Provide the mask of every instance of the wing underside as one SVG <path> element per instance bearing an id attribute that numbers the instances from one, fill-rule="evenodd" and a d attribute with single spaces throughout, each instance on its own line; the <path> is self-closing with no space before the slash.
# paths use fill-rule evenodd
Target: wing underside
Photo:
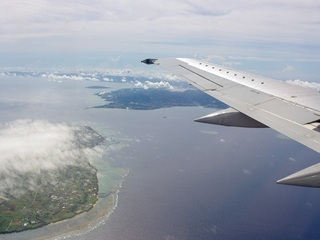
<path id="1" fill-rule="evenodd" d="M 177 58 L 178 59 L 148 59 L 143 61 L 148 64 L 156 64 L 161 66 L 213 97 L 229 105 L 229 109 L 200 118 L 197 121 L 230 126 L 255 127 L 270 127 L 320 153 L 320 107 L 316 104 L 320 102 L 320 96 L 319 92 L 297 86 L 290 85 L 282 82 L 257 76 L 252 74 L 236 71 L 197 60 Z M 293 184 L 290 178 L 283 178 L 279 183 L 305 186 L 320 187 L 320 181 L 310 184 L 313 178 L 316 182 L 315 173 L 320 175 L 320 166 L 312 168 L 311 174 L 308 170 L 298 176 L 294 175 L 295 180 Z M 308 181 L 305 180 L 301 183 L 299 179 L 304 179 L 308 174 Z"/>

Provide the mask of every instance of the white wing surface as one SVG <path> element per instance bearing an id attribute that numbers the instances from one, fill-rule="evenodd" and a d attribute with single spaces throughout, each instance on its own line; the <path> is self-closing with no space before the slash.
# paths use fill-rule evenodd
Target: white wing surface
<path id="1" fill-rule="evenodd" d="M 215 98 L 229 105 L 229 109 L 223 110 L 198 119 L 195 121 L 229 126 L 250 127 L 270 127 L 320 153 L 320 93 L 314 90 L 293 85 L 248 73 L 233 70 L 197 60 L 182 58 L 177 58 L 173 59 L 147 59 L 141 62 L 148 64 L 153 64 L 160 65 L 181 78 L 186 80 L 191 84 Z M 314 187 L 320 187 L 320 163 L 278 181 L 278 183 Z"/>

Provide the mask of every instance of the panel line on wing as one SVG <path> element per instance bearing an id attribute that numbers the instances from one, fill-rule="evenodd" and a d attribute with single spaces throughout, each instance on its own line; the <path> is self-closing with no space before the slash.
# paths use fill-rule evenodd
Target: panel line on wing
<path id="1" fill-rule="evenodd" d="M 221 85 L 215 82 L 210 79 L 207 78 L 200 74 L 185 67 L 184 66 L 179 64 L 179 66 L 192 73 L 198 76 L 203 78 L 204 79 L 205 79 L 210 82 L 215 84 L 222 88 L 223 88 L 223 85 Z"/>

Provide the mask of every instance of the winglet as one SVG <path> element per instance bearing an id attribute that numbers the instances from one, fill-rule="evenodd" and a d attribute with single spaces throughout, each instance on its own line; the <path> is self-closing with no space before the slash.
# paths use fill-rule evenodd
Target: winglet
<path id="1" fill-rule="evenodd" d="M 159 59 L 153 59 L 150 58 L 143 60 L 140 62 L 147 64 L 155 64 L 155 62 Z"/>

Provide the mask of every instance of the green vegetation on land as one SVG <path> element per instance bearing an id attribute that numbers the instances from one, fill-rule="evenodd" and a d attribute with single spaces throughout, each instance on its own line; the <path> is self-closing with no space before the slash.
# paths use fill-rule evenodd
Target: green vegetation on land
<path id="1" fill-rule="evenodd" d="M 71 166 L 51 172 L 43 172 L 34 179 L 37 181 L 37 187 L 32 190 L 27 190 L 18 196 L 13 196 L 9 194 L 0 197 L 0 233 L 6 233 L 17 232 L 32 229 L 73 217 L 78 214 L 90 210 L 94 205 L 98 199 L 98 186 L 97 171 L 89 164 L 85 166 Z M 46 179 L 50 179 L 49 174 L 55 174 L 56 181 L 51 182 L 42 180 Z M 34 178 L 34 176 L 26 175 L 21 178 Z"/>

